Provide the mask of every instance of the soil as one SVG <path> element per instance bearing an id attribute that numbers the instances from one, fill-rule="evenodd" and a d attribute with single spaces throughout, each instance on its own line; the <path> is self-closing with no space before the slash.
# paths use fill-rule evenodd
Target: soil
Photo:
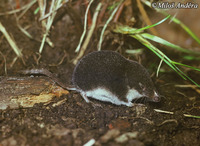
<path id="1" fill-rule="evenodd" d="M 200 143 L 200 119 L 186 116 L 191 115 L 200 116 L 200 94 L 199 89 L 192 86 L 176 86 L 179 85 L 189 85 L 193 83 L 184 80 L 163 63 L 162 68 L 162 72 L 159 73 L 159 78 L 155 76 L 156 70 L 160 60 L 150 51 L 135 40 L 127 36 L 113 33 L 108 26 L 102 46 L 103 50 L 117 50 L 127 58 L 139 61 L 146 67 L 151 74 L 156 87 L 162 97 L 161 101 L 158 103 L 140 101 L 144 104 L 137 104 L 133 107 L 118 106 L 108 103 L 92 100 L 93 104 L 85 102 L 79 93 L 72 91 L 67 94 L 60 97 L 54 97 L 50 103 L 46 104 L 42 103 L 36 104 L 32 107 L 28 108 L 20 107 L 16 109 L 7 108 L 6 110 L 0 110 L 0 146 L 30 145 L 68 145 L 83 145 L 90 141 L 95 140 L 95 145 L 141 145 L 170 146 L 174 145 L 189 146 L 198 146 Z M 0 32 L 0 50 L 6 61 L 0 56 L 0 75 L 3 76 L 19 76 L 17 72 L 24 69 L 39 68 L 46 68 L 57 75 L 57 77 L 67 84 L 71 84 L 71 76 L 74 66 L 72 61 L 77 55 L 74 50 L 78 45 L 81 33 L 77 32 L 77 29 L 83 30 L 85 5 L 78 5 L 79 1 L 75 1 L 70 5 L 76 13 L 70 14 L 72 11 L 63 12 L 59 11 L 60 16 L 56 18 L 49 36 L 54 45 L 52 48 L 46 43 L 40 57 L 38 53 L 42 37 L 42 33 L 41 24 L 39 20 L 39 13 L 34 16 L 34 12 L 38 5 L 36 4 L 28 10 L 19 22 L 21 26 L 28 27 L 27 31 L 32 35 L 34 39 L 30 39 L 20 31 L 17 25 L 15 15 L 0 15 L 0 21 L 9 33 L 14 39 L 17 45 L 22 49 L 23 59 L 18 58 L 15 62 L 14 60 L 16 56 L 5 37 Z M 126 23 L 129 16 L 133 15 L 137 20 L 133 27 L 141 27 L 145 23 L 140 20 L 140 14 L 138 8 L 127 5 L 124 13 L 122 13 L 118 21 Z M 97 50 L 98 39 L 103 25 L 108 18 L 110 13 L 106 11 L 103 18 L 99 22 L 97 27 L 89 44 L 85 54 Z M 163 51 L 171 58 L 180 62 L 199 67 L 199 61 L 186 61 L 181 58 L 184 54 L 175 52 L 167 49 Z M 11 10 L 11 3 L 15 4 L 15 1 L 11 2 L 4 0 L 0 2 L 0 9 L 2 13 Z M 188 69 L 183 68 L 182 70 L 200 84 L 199 73 Z M 125 49 L 133 49 L 140 48 L 144 49 L 143 53 L 138 55 L 133 55 L 125 53 Z M 94 3 L 91 9 L 91 15 L 95 10 L 97 3 Z M 71 18 L 76 15 L 79 21 Z M 5 64 L 7 68 L 7 75 L 5 72 Z M 157 45 L 159 49 L 164 46 Z M 167 111 L 163 113 L 157 110 Z M 126 16 L 129 11 L 132 13 Z M 22 6 L 26 2 L 21 2 Z M 152 12 L 148 8 L 147 11 Z M 77 24 L 80 20 L 81 24 Z"/>

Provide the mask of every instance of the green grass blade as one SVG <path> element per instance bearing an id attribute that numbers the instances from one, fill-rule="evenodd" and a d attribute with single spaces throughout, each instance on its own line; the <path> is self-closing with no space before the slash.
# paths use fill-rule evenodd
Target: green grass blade
<path id="1" fill-rule="evenodd" d="M 185 55 L 184 57 L 183 55 L 183 59 L 191 61 L 194 60 L 200 61 L 200 56 L 198 57 L 189 55 Z"/>
<path id="2" fill-rule="evenodd" d="M 175 64 L 187 67 L 188 68 L 190 68 L 194 70 L 200 71 L 200 69 L 198 68 L 197 68 L 184 64 L 178 62 L 172 61 L 173 64 Z"/>
<path id="3" fill-rule="evenodd" d="M 169 66 L 176 72 L 184 79 L 186 80 L 186 78 L 176 69 L 175 65 L 174 65 L 170 62 L 173 62 L 163 53 L 158 49 L 155 47 L 149 42 L 141 36 L 139 35 L 131 35 L 131 37 L 133 37 L 143 44 L 145 46 L 151 50 L 153 52 L 161 59 Z"/>
<path id="4" fill-rule="evenodd" d="M 200 116 L 191 115 L 187 114 L 183 114 L 185 117 L 196 118 L 200 119 Z"/>
<path id="5" fill-rule="evenodd" d="M 173 17 L 173 16 L 170 15 L 170 19 L 175 23 L 181 26 L 194 40 L 200 44 L 200 38 L 199 38 L 191 31 L 189 27 L 188 27 L 182 22 L 178 19 Z M 169 14 L 163 10 L 155 8 L 156 11 L 166 16 L 169 16 Z M 151 2 L 150 2 L 146 0 L 142 0 L 143 3 L 151 8 L 153 8 L 151 6 Z"/>
<path id="6" fill-rule="evenodd" d="M 128 26 L 117 25 L 115 29 L 114 30 L 116 33 L 129 34 L 129 35 L 143 32 L 145 30 L 156 26 L 162 23 L 167 20 L 170 16 L 167 16 L 167 17 L 156 23 L 152 25 L 143 27 L 143 28 L 138 29 L 134 28 L 132 28 Z"/>
<path id="7" fill-rule="evenodd" d="M 148 48 L 156 54 L 159 58 L 163 59 L 164 62 L 168 65 L 177 73 L 184 79 L 186 80 L 187 79 L 189 80 L 194 84 L 199 87 L 200 87 L 200 85 L 193 80 L 184 73 L 175 65 L 174 61 L 170 60 L 166 55 L 162 56 L 164 55 L 160 52 L 161 53 L 155 51 L 157 50 L 159 50 L 155 47 L 149 42 L 143 38 L 138 35 L 137 36 L 135 35 L 137 37 L 133 37 L 135 38 Z M 133 36 L 132 34 L 131 36 Z"/>
<path id="8" fill-rule="evenodd" d="M 116 13 L 120 6 L 123 1 L 124 0 L 121 0 L 116 7 L 115 7 L 110 16 L 106 22 L 101 32 L 101 33 L 98 45 L 98 51 L 102 50 L 101 49 L 101 47 L 103 40 L 104 33 L 108 25 L 111 21 Z"/>
<path id="9" fill-rule="evenodd" d="M 141 32 L 145 29 L 143 28 L 136 30 L 135 28 L 131 28 L 127 26 L 117 26 L 113 31 L 118 33 L 125 34 L 130 34 L 128 35 L 136 39 L 149 49 L 155 54 L 162 60 L 170 67 L 180 76 L 185 80 L 187 80 L 187 79 L 197 86 L 200 87 L 200 85 L 193 80 L 177 67 L 176 65 L 181 65 L 173 61 L 169 58 L 161 51 L 150 43 L 150 42 L 146 40 L 149 39 L 171 47 L 183 52 L 192 53 L 190 50 L 185 49 L 171 43 L 167 41 L 156 36 L 145 33 L 140 34 L 134 33 L 137 32 Z M 160 21 L 160 23 L 169 18 L 169 16 L 162 21 Z M 199 71 L 196 67 L 195 70 Z M 144 28 L 147 29 L 145 28 L 150 27 L 148 26 Z M 190 68 L 195 69 L 191 67 L 190 67 Z M 197 53 L 196 53 L 194 54 L 199 54 Z"/>
<path id="10" fill-rule="evenodd" d="M 199 38 L 192 32 L 190 28 L 186 26 L 183 22 L 178 19 L 171 16 L 170 15 L 170 19 L 175 23 L 180 25 L 193 39 L 200 44 L 200 38 Z M 165 11 L 164 15 L 168 15 Z"/>
<path id="11" fill-rule="evenodd" d="M 34 12 L 34 15 L 38 14 L 38 13 L 40 9 L 41 8 L 37 7 Z"/>
<path id="12" fill-rule="evenodd" d="M 13 38 L 12 40 L 12 38 L 9 34 L 6 29 L 2 24 L 0 21 L 0 32 L 2 32 L 2 33 L 5 37 L 11 47 L 16 54 L 19 58 L 22 58 L 23 55 L 21 51 L 14 40 Z"/>
<path id="13" fill-rule="evenodd" d="M 157 36 L 149 34 L 150 33 L 142 33 L 141 36 L 145 38 L 156 42 L 170 47 L 182 52 L 183 52 L 195 55 L 200 55 L 200 52 L 198 52 L 186 49 L 179 46 L 171 43 Z"/>
<path id="14" fill-rule="evenodd" d="M 117 24 L 113 30 L 114 32 L 124 34 L 134 34 L 135 33 L 137 29 L 136 28 L 132 28 L 128 26 L 118 25 Z M 140 32 L 138 31 L 137 31 L 138 33 Z"/>
<path id="15" fill-rule="evenodd" d="M 156 23 L 149 26 L 145 26 L 145 27 L 138 29 L 137 29 L 135 33 L 141 32 L 145 30 L 156 26 L 162 23 L 168 19 L 169 17 L 170 19 L 170 15 L 169 15 L 160 21 Z"/>
<path id="16" fill-rule="evenodd" d="M 200 85 L 193 80 L 188 76 L 181 70 L 176 66 L 176 69 L 186 78 L 194 84 L 199 87 L 200 87 Z M 174 64 L 174 61 L 170 62 L 173 64 Z"/>
<path id="17" fill-rule="evenodd" d="M 187 80 L 187 79 L 197 86 L 200 87 L 200 85 L 193 80 L 189 77 L 183 72 L 175 65 L 174 61 L 170 60 L 167 56 L 158 49 L 155 47 L 149 42 L 141 36 L 139 34 L 135 35 L 130 35 L 139 41 L 145 46 L 155 53 L 160 59 L 161 59 L 176 72 L 180 76 L 184 79 Z"/>

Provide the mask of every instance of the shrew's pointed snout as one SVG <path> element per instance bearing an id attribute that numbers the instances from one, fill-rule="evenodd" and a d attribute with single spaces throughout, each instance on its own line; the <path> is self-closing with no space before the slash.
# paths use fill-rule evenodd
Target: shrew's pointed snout
<path id="1" fill-rule="evenodd" d="M 154 93 L 152 97 L 152 101 L 155 102 L 160 102 L 160 97 L 156 91 L 154 91 Z"/>

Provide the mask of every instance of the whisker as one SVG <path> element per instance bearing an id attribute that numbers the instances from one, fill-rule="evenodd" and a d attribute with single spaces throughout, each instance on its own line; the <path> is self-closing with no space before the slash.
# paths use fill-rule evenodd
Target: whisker
<path id="1" fill-rule="evenodd" d="M 159 95 L 160 98 L 162 98 L 166 99 L 167 98 L 163 95 Z"/>
<path id="2" fill-rule="evenodd" d="M 140 99 L 138 98 L 137 98 L 133 100 L 134 104 L 138 102 L 137 101 Z"/>
<path id="3" fill-rule="evenodd" d="M 143 103 L 144 97 L 141 97 L 140 100 L 141 103 Z"/>
<path id="4" fill-rule="evenodd" d="M 147 96 L 144 100 L 144 104 L 148 103 L 147 102 Z"/>
<path id="5" fill-rule="evenodd" d="M 144 97 L 144 105 L 147 101 L 147 97 Z"/>

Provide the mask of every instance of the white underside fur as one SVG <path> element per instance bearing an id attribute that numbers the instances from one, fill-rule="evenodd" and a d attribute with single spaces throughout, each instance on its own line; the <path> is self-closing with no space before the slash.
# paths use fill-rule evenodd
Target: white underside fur
<path id="1" fill-rule="evenodd" d="M 142 95 L 138 93 L 135 89 L 129 89 L 129 91 L 127 93 L 126 97 L 128 101 L 129 102 L 122 101 L 115 95 L 108 90 L 104 88 L 95 88 L 95 89 L 87 91 L 82 91 L 81 94 L 86 101 L 87 103 L 88 101 L 87 97 L 90 97 L 101 101 L 110 102 L 117 105 L 125 105 L 131 107 L 129 106 L 133 106 L 132 102 L 131 102 L 133 99 L 141 97 Z"/>

